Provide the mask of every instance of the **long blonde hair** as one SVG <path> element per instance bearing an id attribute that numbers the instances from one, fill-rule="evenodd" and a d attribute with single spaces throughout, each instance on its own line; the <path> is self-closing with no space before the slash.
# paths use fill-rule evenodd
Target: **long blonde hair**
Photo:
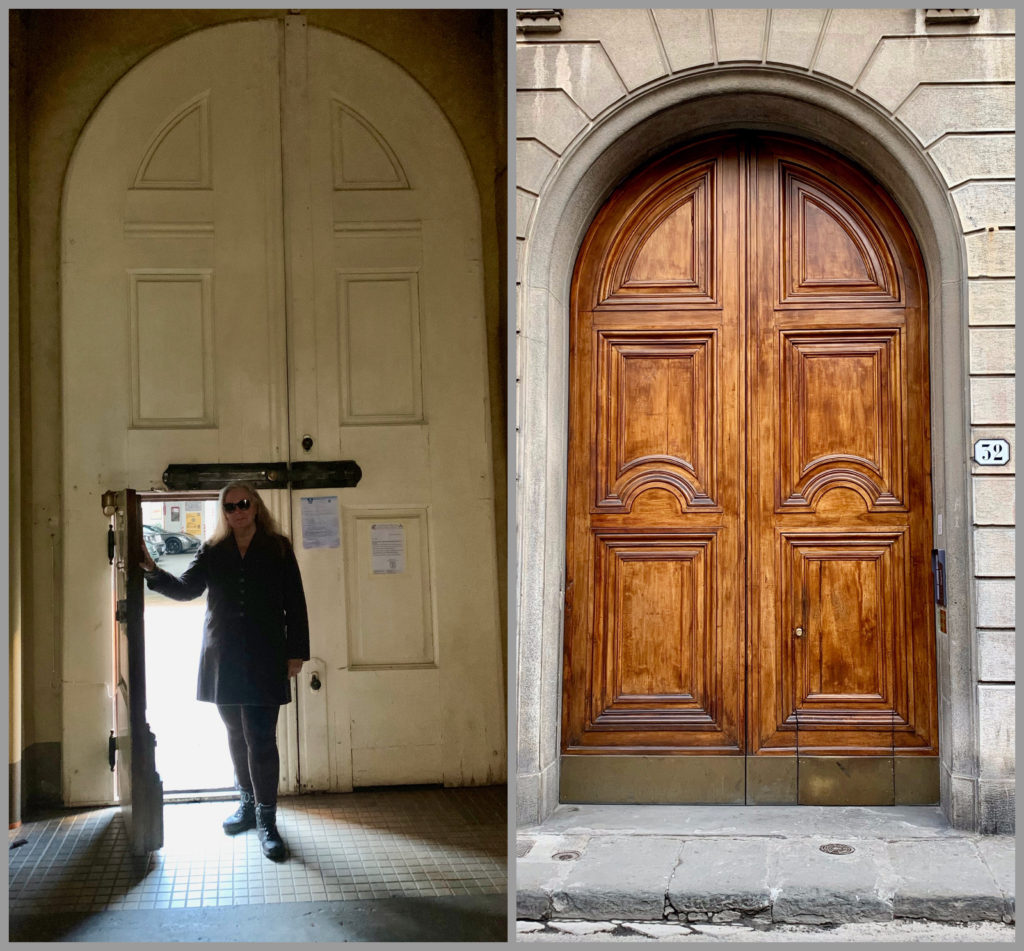
<path id="1" fill-rule="evenodd" d="M 220 491 L 218 497 L 218 519 L 215 528 L 205 544 L 213 546 L 225 541 L 232 533 L 224 508 L 224 498 L 230 490 L 239 489 L 246 492 L 254 507 L 256 529 L 263 532 L 269 536 L 289 542 L 288 536 L 281 531 L 276 520 L 265 504 L 254 486 L 250 482 L 237 481 L 226 484 Z"/>

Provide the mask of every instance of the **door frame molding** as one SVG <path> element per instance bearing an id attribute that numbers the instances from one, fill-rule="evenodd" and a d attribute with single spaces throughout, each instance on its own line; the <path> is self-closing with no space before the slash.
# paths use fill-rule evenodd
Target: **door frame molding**
<path id="1" fill-rule="evenodd" d="M 570 284 L 576 257 L 591 221 L 618 183 L 662 151 L 714 133 L 741 128 L 794 135 L 819 143 L 871 171 L 901 208 L 918 241 L 927 275 L 931 390 L 933 514 L 944 516 L 943 533 L 935 539 L 947 557 L 947 634 L 937 633 L 941 807 L 955 828 L 976 829 L 978 821 L 978 744 L 973 652 L 969 472 L 965 462 L 969 435 L 966 385 L 967 251 L 952 198 L 932 160 L 895 119 L 868 99 L 831 82 L 766 66 L 708 70 L 673 79 L 626 98 L 567 146 L 544 183 L 520 251 L 517 300 L 518 388 L 514 402 L 517 468 L 515 591 L 517 595 L 517 813 L 519 825 L 539 824 L 558 805 L 568 432 L 568 343 Z"/>

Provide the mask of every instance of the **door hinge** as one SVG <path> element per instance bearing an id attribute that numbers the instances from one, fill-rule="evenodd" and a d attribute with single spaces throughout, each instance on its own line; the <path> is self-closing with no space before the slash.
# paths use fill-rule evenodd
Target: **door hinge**
<path id="1" fill-rule="evenodd" d="M 117 745 L 117 741 L 113 730 L 111 730 L 108 740 L 108 761 L 111 771 L 113 772 L 115 768 Z"/>

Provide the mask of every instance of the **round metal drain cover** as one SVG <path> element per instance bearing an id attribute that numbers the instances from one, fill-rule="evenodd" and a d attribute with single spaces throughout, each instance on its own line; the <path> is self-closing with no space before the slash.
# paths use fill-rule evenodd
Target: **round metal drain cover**
<path id="1" fill-rule="evenodd" d="M 843 855 L 852 853 L 856 850 L 851 846 L 839 843 L 827 843 L 819 847 L 822 852 L 835 855 Z"/>
<path id="2" fill-rule="evenodd" d="M 562 852 L 554 853 L 552 857 L 557 860 L 562 861 L 571 861 L 580 858 L 580 852 L 576 851 L 564 851 Z"/>

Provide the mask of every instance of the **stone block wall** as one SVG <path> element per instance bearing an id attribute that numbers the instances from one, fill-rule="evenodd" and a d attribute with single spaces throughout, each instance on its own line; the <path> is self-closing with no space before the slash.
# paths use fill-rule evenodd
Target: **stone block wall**
<path id="1" fill-rule="evenodd" d="M 976 823 L 983 831 L 1008 831 L 1013 828 L 1014 734 L 1014 486 L 1015 459 L 1014 172 L 1014 10 L 872 10 L 566 9 L 520 11 L 515 72 L 517 85 L 516 228 L 520 281 L 538 205 L 560 167 L 601 124 L 612 122 L 626 103 L 696 74 L 753 67 L 804 75 L 841 89 L 883 115 L 929 159 L 959 220 L 963 246 L 966 325 L 962 327 L 966 382 L 962 405 L 970 443 L 963 446 L 963 472 L 972 519 L 968 583 L 974 645 L 972 668 L 954 672 L 974 685 L 973 727 L 977 752 Z M 1012 444 L 1009 464 L 985 468 L 970 462 L 975 439 L 1002 437 Z M 532 395 L 517 395 L 517 421 L 528 423 Z M 518 504 L 517 548 L 522 566 L 524 505 Z M 517 473 L 521 472 L 528 436 L 518 433 Z M 520 710 L 520 723 L 532 723 L 539 711 Z M 520 324 L 533 290 L 519 297 Z M 531 616 L 529 606 L 520 605 L 519 618 Z M 520 653 L 520 665 L 535 664 Z"/>

